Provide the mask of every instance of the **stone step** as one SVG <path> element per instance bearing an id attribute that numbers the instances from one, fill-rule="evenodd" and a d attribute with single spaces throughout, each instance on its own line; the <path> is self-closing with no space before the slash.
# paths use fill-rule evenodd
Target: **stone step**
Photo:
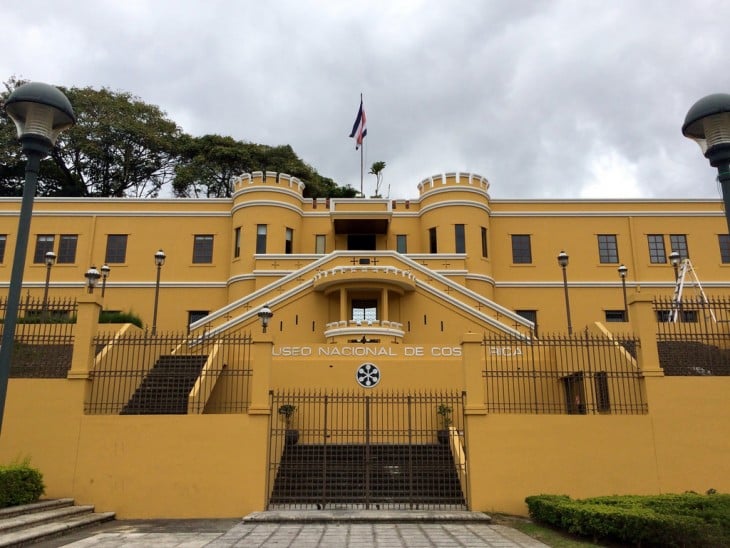
<path id="1" fill-rule="evenodd" d="M 10 531 L 34 526 L 53 521 L 62 520 L 66 518 L 83 514 L 93 513 L 94 506 L 61 506 L 63 507 L 54 508 L 43 511 L 27 513 L 0 520 L 0 536 Z"/>
<path id="2" fill-rule="evenodd" d="M 35 512 L 40 512 L 56 508 L 70 506 L 74 505 L 74 500 L 70 498 L 61 498 L 59 499 L 52 499 L 42 500 L 38 502 L 22 505 L 13 506 L 0 509 L 0 520 L 7 518 L 9 518 L 23 514 L 27 514 Z"/>
<path id="3" fill-rule="evenodd" d="M 65 535 L 79 528 L 90 526 L 114 519 L 114 512 L 94 513 L 94 506 L 73 506 L 73 499 L 66 498 L 41 501 L 37 503 L 0 509 L 0 547 L 22 546 L 34 543 L 43 539 Z"/>

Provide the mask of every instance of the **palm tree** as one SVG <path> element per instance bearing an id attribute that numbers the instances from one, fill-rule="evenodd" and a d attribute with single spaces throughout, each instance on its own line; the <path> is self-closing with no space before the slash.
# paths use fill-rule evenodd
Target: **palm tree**
<path id="1" fill-rule="evenodd" d="M 376 176 L 376 183 L 375 192 L 373 197 L 377 198 L 381 198 L 380 191 L 380 187 L 382 183 L 383 174 L 382 173 L 383 169 L 386 167 L 386 163 L 383 161 L 378 161 L 373 163 L 368 174 L 372 174 Z"/>

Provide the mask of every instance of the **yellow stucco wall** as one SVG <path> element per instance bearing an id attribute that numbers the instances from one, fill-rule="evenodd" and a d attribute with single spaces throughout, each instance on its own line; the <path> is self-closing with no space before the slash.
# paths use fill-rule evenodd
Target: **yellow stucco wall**
<path id="1" fill-rule="evenodd" d="M 664 377 L 647 379 L 650 407 L 649 415 L 623 416 L 531 416 L 498 414 L 469 418 L 468 433 L 473 509 L 525 514 L 524 497 L 541 493 L 566 494 L 576 497 L 627 494 L 679 493 L 690 490 L 702 493 L 712 488 L 724 493 L 730 491 L 730 460 L 726 458 L 730 437 L 730 406 L 727 399 L 730 382 L 728 378 L 693 378 Z"/>
<path id="2" fill-rule="evenodd" d="M 266 464 L 268 441 L 268 415 L 107 416 L 82 414 L 84 381 L 11 379 L 9 386 L 2 433 L 0 437 L 0 463 L 30 457 L 32 465 L 43 471 L 47 498 L 72 497 L 80 504 L 94 504 L 97 511 L 115 511 L 118 518 L 181 518 L 236 517 L 262 509 L 265 504 Z"/>
<path id="3" fill-rule="evenodd" d="M 15 380 L 10 381 L 6 414 L 0 445 L 0 462 L 27 456 L 44 474 L 48 497 L 72 496 L 80 503 L 94 503 L 99 511 L 115 510 L 119 518 L 176 518 L 241 516 L 264 508 L 269 418 L 265 415 L 132 416 L 84 416 L 81 412 L 83 381 Z M 727 402 L 730 378 L 647 378 L 650 401 L 649 415 L 617 416 L 518 415 L 502 414 L 466 416 L 471 509 L 526 514 L 525 496 L 540 493 L 564 493 L 576 497 L 631 493 L 703 492 L 710 488 L 730 492 L 730 406 Z"/>

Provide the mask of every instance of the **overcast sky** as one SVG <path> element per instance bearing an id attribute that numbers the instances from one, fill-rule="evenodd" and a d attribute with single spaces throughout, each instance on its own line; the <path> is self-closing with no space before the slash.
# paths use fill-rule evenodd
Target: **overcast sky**
<path id="1" fill-rule="evenodd" d="M 384 190 L 393 198 L 417 198 L 417 183 L 430 175 L 452 171 L 475 172 L 489 179 L 492 198 L 720 197 L 715 174 L 695 144 L 681 136 L 680 127 L 691 104 L 709 93 L 730 92 L 730 0 L 503 0 L 269 1 L 59 0 L 0 1 L 4 31 L 0 71 L 4 81 L 11 75 L 58 85 L 103 87 L 130 92 L 160 107 L 187 132 L 194 135 L 214 133 L 268 145 L 290 144 L 303 160 L 342 185 L 360 186 L 360 155 L 349 136 L 362 92 L 368 124 L 365 152 L 365 191 L 372 194 L 375 177 L 366 173 L 374 161 L 385 161 Z"/>

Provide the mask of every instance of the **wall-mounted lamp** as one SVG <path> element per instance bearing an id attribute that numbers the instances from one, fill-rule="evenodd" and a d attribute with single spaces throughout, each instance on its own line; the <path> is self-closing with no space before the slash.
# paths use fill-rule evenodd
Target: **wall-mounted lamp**
<path id="1" fill-rule="evenodd" d="M 270 320 L 274 315 L 271 309 L 265 304 L 259 311 L 257 314 L 261 322 L 263 333 L 267 333 L 267 329 Z"/>

